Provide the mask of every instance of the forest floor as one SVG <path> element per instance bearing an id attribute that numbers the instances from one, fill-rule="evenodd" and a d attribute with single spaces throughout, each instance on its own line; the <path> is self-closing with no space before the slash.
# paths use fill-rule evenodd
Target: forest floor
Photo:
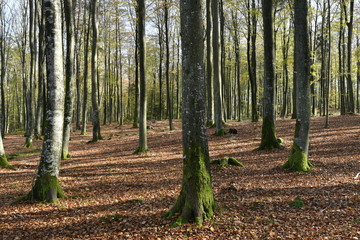
<path id="1" fill-rule="evenodd" d="M 208 129 L 211 160 L 227 156 L 237 158 L 245 167 L 226 167 L 212 166 L 213 185 L 215 197 L 221 210 L 201 228 L 192 223 L 176 228 L 169 227 L 175 218 L 165 219 L 161 217 L 171 207 L 179 193 L 182 176 L 182 150 L 180 122 L 175 122 L 176 130 L 168 132 L 167 121 L 152 122 L 148 135 L 150 152 L 138 155 L 132 154 L 138 146 L 138 130 L 128 125 L 123 126 L 113 125 L 101 127 L 104 140 L 94 143 L 88 143 L 91 138 L 91 127 L 88 128 L 89 135 L 81 136 L 78 131 L 73 133 L 70 150 L 72 158 L 61 162 L 60 182 L 68 197 L 56 203 L 34 202 L 11 203 L 30 190 L 36 168 L 39 160 L 41 141 L 37 141 L 32 149 L 23 148 L 24 139 L 22 135 L 7 135 L 4 141 L 5 151 L 10 157 L 9 161 L 17 170 L 0 169 L 0 239 L 360 239 L 360 179 L 354 179 L 360 170 L 360 116 L 330 116 L 330 129 L 324 129 L 324 118 L 312 118 L 309 157 L 315 168 L 307 173 L 290 172 L 281 168 L 289 156 L 294 132 L 294 120 L 277 120 L 277 134 L 284 140 L 285 150 L 255 151 L 260 143 L 261 123 L 241 122 L 229 122 L 225 129 L 234 128 L 238 130 L 238 134 L 227 134 L 222 137 L 213 136 L 214 129 Z"/>

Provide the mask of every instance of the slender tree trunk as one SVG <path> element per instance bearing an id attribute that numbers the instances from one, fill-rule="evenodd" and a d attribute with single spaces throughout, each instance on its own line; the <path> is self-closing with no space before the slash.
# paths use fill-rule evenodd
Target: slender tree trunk
<path id="1" fill-rule="evenodd" d="M 91 71 L 92 77 L 91 75 L 92 85 L 92 117 L 93 131 L 92 142 L 95 142 L 101 139 L 100 128 L 100 116 L 99 103 L 98 80 L 98 19 L 98 4 L 97 0 L 91 0 L 92 8 L 91 6 L 92 18 L 92 35 L 93 33 L 92 40 L 92 50 L 91 67 Z"/>
<path id="2" fill-rule="evenodd" d="M 89 48 L 90 28 L 91 23 L 90 18 L 90 17 L 87 19 L 88 25 L 83 27 L 86 28 L 86 35 L 84 45 L 84 75 L 83 94 L 83 98 L 82 119 L 82 126 L 81 135 L 85 135 L 87 130 L 86 125 L 87 127 L 87 111 L 88 91 L 88 58 Z M 85 1 L 84 8 L 84 21 L 86 21 L 86 10 L 87 6 Z M 89 10 L 89 12 L 89 17 L 91 14 Z"/>
<path id="3" fill-rule="evenodd" d="M 264 100 L 263 113 L 262 134 L 261 143 L 259 149 L 266 149 L 281 148 L 280 143 L 276 135 L 275 120 L 275 85 L 274 46 L 273 4 L 273 0 L 262 0 L 263 11 L 264 37 Z"/>
<path id="4" fill-rule="evenodd" d="M 169 127 L 170 131 L 173 130 L 173 111 L 172 100 L 170 90 L 170 76 L 169 78 L 170 70 L 170 57 L 169 28 L 168 18 L 169 12 L 169 7 L 168 2 L 169 1 L 165 0 L 164 5 L 164 13 L 165 31 L 165 35 L 166 55 L 166 78 L 167 98 L 167 109 L 169 121 Z"/>
<path id="5" fill-rule="evenodd" d="M 147 111 L 146 76 L 146 71 L 145 67 L 146 62 L 145 55 L 146 48 L 145 43 L 145 0 L 137 0 L 138 4 L 138 26 L 139 36 L 138 40 L 139 48 L 139 62 L 140 84 L 140 103 L 139 126 L 139 147 L 136 152 L 139 153 L 148 151 L 147 140 Z"/>
<path id="6" fill-rule="evenodd" d="M 66 60 L 66 75 L 65 98 L 64 126 L 63 134 L 62 155 L 62 159 L 66 159 L 66 158 L 70 157 L 69 152 L 69 144 L 71 132 L 71 128 L 73 115 L 74 101 L 73 102 L 74 96 L 74 91 L 73 87 L 74 83 L 74 67 L 75 49 L 74 26 L 73 1 L 74 0 L 66 0 L 64 3 L 64 9 L 66 21 L 66 36 L 67 44 L 66 42 L 67 47 Z"/>
<path id="7" fill-rule="evenodd" d="M 212 217 L 216 207 L 212 189 L 212 181 L 210 167 L 207 137 L 205 123 L 205 103 L 204 54 L 202 17 L 201 0 L 184 0 L 180 2 L 183 63 L 183 87 L 182 94 L 183 109 L 182 107 L 183 127 L 183 179 L 181 192 L 174 205 L 165 216 L 169 217 L 179 213 L 180 215 L 173 226 L 178 226 L 189 221 L 190 219 L 194 219 L 197 224 L 201 226 L 204 220 Z"/>
<path id="8" fill-rule="evenodd" d="M 307 171 L 311 169 L 311 164 L 308 160 L 309 135 L 311 111 L 310 106 L 310 60 L 309 42 L 308 29 L 308 7 L 307 0 L 294 0 L 295 40 L 295 60 L 296 82 L 297 99 L 296 104 L 297 113 L 296 126 L 293 146 L 292 147 L 292 151 L 289 160 L 282 167 L 296 171 Z"/>
<path id="9" fill-rule="evenodd" d="M 241 75 L 240 51 L 238 35 L 238 24 L 237 15 L 236 13 L 235 15 L 233 10 L 231 11 L 232 15 L 232 20 L 234 32 L 234 37 L 233 35 L 235 50 L 235 69 L 236 75 L 237 95 L 237 117 L 238 121 L 241 121 L 241 112 L 242 108 L 241 93 Z"/>
<path id="10" fill-rule="evenodd" d="M 212 7 L 211 4 L 212 0 L 206 0 L 206 61 L 207 81 L 206 79 L 207 85 L 207 126 L 213 126 L 214 124 L 214 91 L 213 70 L 213 65 L 212 44 L 212 20 L 211 11 Z"/>
<path id="11" fill-rule="evenodd" d="M 257 122 L 259 117 L 258 115 L 257 96 L 257 80 L 256 67 L 257 63 L 256 58 L 256 47 L 257 27 L 257 17 L 255 13 L 256 7 L 256 5 L 255 0 L 252 0 L 252 5 L 251 10 L 252 8 L 251 21 L 251 70 L 250 68 L 251 75 L 250 79 L 251 87 L 251 96 L 252 116 L 252 122 Z"/>
<path id="12" fill-rule="evenodd" d="M 224 135 L 225 133 L 223 124 L 222 119 L 223 121 L 222 100 L 222 96 L 221 63 L 221 49 L 219 45 L 220 40 L 219 17 L 219 5 L 217 0 L 212 0 L 211 6 L 212 10 L 213 33 L 213 37 L 212 41 L 213 45 L 213 60 L 214 82 L 214 99 L 215 115 L 216 135 Z"/>

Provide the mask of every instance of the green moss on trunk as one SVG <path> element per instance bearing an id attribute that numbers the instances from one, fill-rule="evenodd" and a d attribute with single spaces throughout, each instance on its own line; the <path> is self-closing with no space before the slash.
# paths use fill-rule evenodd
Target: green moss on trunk
<path id="1" fill-rule="evenodd" d="M 3 167 L 11 169 L 16 169 L 8 163 L 6 155 L 0 155 L 0 166 Z"/>
<path id="2" fill-rule="evenodd" d="M 262 136 L 261 143 L 258 149 L 259 150 L 269 149 L 269 150 L 277 148 L 280 149 L 284 148 L 283 147 L 281 144 L 281 140 L 280 142 L 276 135 L 275 125 L 273 121 L 272 121 L 268 118 L 264 118 L 262 128 Z"/>
<path id="3" fill-rule="evenodd" d="M 46 174 L 46 175 L 38 177 L 36 180 L 35 184 L 32 189 L 22 200 L 35 200 L 42 201 L 55 202 L 60 198 L 65 198 L 66 196 L 63 191 L 60 185 L 57 177 Z"/>
<path id="4" fill-rule="evenodd" d="M 193 220 L 197 225 L 202 226 L 204 220 L 211 218 L 214 214 L 216 207 L 212 189 L 212 182 L 209 167 L 209 161 L 208 157 L 202 153 L 201 148 L 199 148 L 193 151 L 187 151 L 184 155 L 183 181 L 181 193 L 176 202 L 169 212 L 165 214 L 165 217 L 171 217 L 178 213 L 181 214 L 172 226 L 176 227 Z"/>
<path id="5" fill-rule="evenodd" d="M 71 158 L 71 155 L 66 151 L 62 151 L 61 159 L 64 160 Z"/>
<path id="6" fill-rule="evenodd" d="M 292 152 L 290 157 L 286 163 L 282 166 L 285 169 L 289 169 L 293 171 L 307 172 L 308 171 L 311 169 L 312 165 L 308 160 L 307 154 L 302 151 L 299 146 L 298 146 L 294 143 L 292 147 Z"/>
<path id="7" fill-rule="evenodd" d="M 151 151 L 149 149 L 139 148 L 133 153 L 136 154 L 145 153 Z"/>
<path id="8" fill-rule="evenodd" d="M 231 157 L 225 157 L 223 158 L 211 161 L 211 164 L 217 164 L 223 167 L 228 167 L 226 166 L 231 165 L 243 167 L 243 164 L 236 160 L 235 158 Z"/>
<path id="9" fill-rule="evenodd" d="M 27 139 L 24 145 L 23 146 L 23 147 L 28 148 L 34 147 L 33 146 L 33 142 Z"/>
<path id="10" fill-rule="evenodd" d="M 226 133 L 224 129 L 222 129 L 220 130 L 215 132 L 214 135 L 217 136 L 224 136 Z"/>

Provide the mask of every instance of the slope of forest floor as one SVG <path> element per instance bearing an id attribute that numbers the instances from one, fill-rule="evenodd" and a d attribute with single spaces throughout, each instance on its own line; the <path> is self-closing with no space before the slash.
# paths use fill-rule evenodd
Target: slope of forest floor
<path id="1" fill-rule="evenodd" d="M 228 134 L 222 137 L 213 136 L 214 129 L 208 129 L 211 160 L 223 157 L 236 157 L 245 167 L 226 167 L 212 166 L 214 192 L 220 211 L 201 228 L 193 224 L 186 224 L 177 228 L 168 228 L 175 219 L 165 219 L 161 217 L 171 207 L 179 193 L 182 175 L 182 150 L 180 122 L 176 121 L 176 130 L 169 132 L 166 121 L 149 122 L 151 126 L 148 136 L 150 152 L 139 155 L 132 154 L 138 146 L 138 132 L 129 125 L 121 126 L 113 125 L 101 127 L 104 140 L 96 143 L 86 143 L 91 139 L 91 135 L 81 136 L 78 131 L 73 132 L 70 149 L 72 158 L 62 162 L 60 177 L 61 184 L 68 198 L 55 203 L 33 202 L 11 203 L 30 189 L 39 158 L 42 141 L 37 141 L 32 149 L 23 148 L 24 139 L 22 135 L 7 135 L 4 141 L 6 154 L 11 155 L 9 162 L 16 167 L 16 171 L 0 169 L 0 239 L 7 239 L 356 239 L 360 238 L 360 179 L 354 179 L 360 169 L 360 116 L 330 116 L 330 129 L 323 129 L 324 118 L 313 118 L 310 141 L 310 161 L 316 166 L 310 173 L 297 173 L 284 170 L 280 167 L 289 156 L 294 130 L 294 120 L 277 120 L 278 136 L 284 139 L 285 150 L 254 151 L 260 144 L 261 123 L 241 122 L 229 122 L 226 128 L 236 128 L 239 134 Z"/>

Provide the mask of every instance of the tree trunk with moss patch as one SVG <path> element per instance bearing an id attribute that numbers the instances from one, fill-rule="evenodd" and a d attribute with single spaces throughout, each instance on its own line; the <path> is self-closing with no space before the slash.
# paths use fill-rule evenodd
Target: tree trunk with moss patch
<path id="1" fill-rule="evenodd" d="M 5 151 L 4 150 L 2 138 L 1 131 L 0 132 L 0 167 L 10 167 L 12 166 L 8 163 L 7 158 L 5 154 Z"/>
<path id="2" fill-rule="evenodd" d="M 296 115 L 297 115 L 294 141 L 291 154 L 289 160 L 282 167 L 296 171 L 310 171 L 311 165 L 308 160 L 308 149 L 309 141 L 310 119 L 311 114 L 310 103 L 310 55 L 309 48 L 308 25 L 307 19 L 308 13 L 308 6 L 306 0 L 297 0 L 294 2 L 295 18 L 295 54 L 296 88 Z"/>
<path id="3" fill-rule="evenodd" d="M 35 183 L 27 197 L 27 199 L 54 202 L 59 197 L 63 197 L 64 195 L 58 181 L 62 144 L 63 131 L 64 113 L 64 90 L 63 67 L 62 61 L 63 57 L 62 47 L 61 20 L 61 0 L 45 0 L 44 3 L 45 12 L 46 46 L 47 91 L 47 107 L 45 123 L 45 139 L 43 143 L 42 153 Z"/>
<path id="4" fill-rule="evenodd" d="M 204 45 L 202 40 L 203 34 L 201 0 L 183 0 L 180 5 L 181 9 L 181 27 L 183 62 L 183 104 L 182 113 L 183 121 L 182 125 L 183 129 L 183 179 L 181 192 L 175 204 L 165 216 L 169 217 L 179 213 L 180 215 L 174 225 L 177 226 L 190 220 L 194 220 L 198 225 L 202 225 L 203 221 L 213 216 L 216 206 L 212 189 L 212 182 L 208 149 L 208 144 L 205 123 L 205 106 L 204 65 Z"/>
<path id="5" fill-rule="evenodd" d="M 263 115 L 262 134 L 261 143 L 259 149 L 267 149 L 282 148 L 276 136 L 275 119 L 275 82 L 274 59 L 274 42 L 273 19 L 273 0 L 262 0 L 263 11 L 264 33 L 264 98 Z"/>

